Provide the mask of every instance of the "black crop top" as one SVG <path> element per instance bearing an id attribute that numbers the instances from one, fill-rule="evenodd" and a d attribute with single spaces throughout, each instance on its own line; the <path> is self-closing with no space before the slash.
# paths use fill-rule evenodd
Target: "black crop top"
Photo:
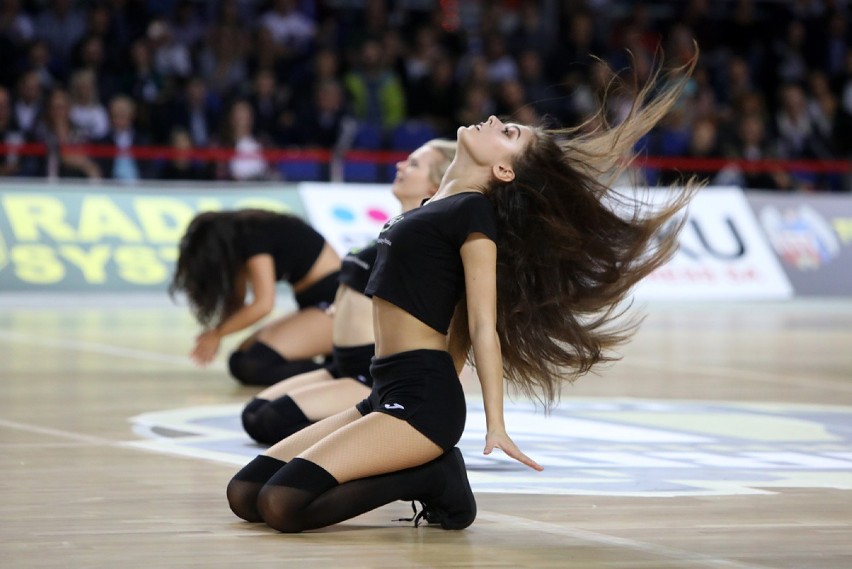
<path id="1" fill-rule="evenodd" d="M 471 233 L 478 232 L 495 241 L 497 234 L 495 213 L 489 200 L 479 192 L 462 192 L 426 204 L 420 208 L 402 214 L 388 221 L 383 228 L 378 239 L 378 257 L 365 292 L 369 296 L 376 296 L 401 308 L 437 331 L 446 334 L 456 305 L 461 299 L 464 292 L 464 272 L 460 252 L 460 248 Z"/>
<path id="2" fill-rule="evenodd" d="M 371 272 L 376 261 L 377 253 L 377 243 L 374 241 L 364 247 L 359 249 L 352 249 L 342 260 L 339 278 L 339 283 L 349 287 L 362 294 L 364 294 Z"/>
<path id="3" fill-rule="evenodd" d="M 247 260 L 254 255 L 263 254 L 270 254 L 274 261 L 276 281 L 286 280 L 291 283 L 296 283 L 306 275 L 319 256 L 325 243 L 324 237 L 300 218 L 290 215 L 282 214 L 252 218 L 247 221 L 243 241 L 243 258 Z"/>

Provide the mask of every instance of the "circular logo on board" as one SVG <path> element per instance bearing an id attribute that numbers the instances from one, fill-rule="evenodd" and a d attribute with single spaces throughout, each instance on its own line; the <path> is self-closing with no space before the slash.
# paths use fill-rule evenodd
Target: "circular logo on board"
<path id="1" fill-rule="evenodd" d="M 531 404 L 507 402 L 505 412 L 508 433 L 524 452 L 545 467 L 543 472 L 535 472 L 495 450 L 490 456 L 483 456 L 485 421 L 481 402 L 469 400 L 467 428 L 459 444 L 467 463 L 471 484 L 475 492 L 603 495 L 649 497 L 772 493 L 774 488 L 829 488 L 852 489 L 852 407 L 712 401 L 567 399 L 547 417 Z M 127 445 L 243 465 L 262 451 L 241 429 L 239 404 L 190 408 L 144 414 L 131 419 L 136 432 L 146 438 Z"/>
<path id="2" fill-rule="evenodd" d="M 813 208 L 807 205 L 801 205 L 797 207 L 792 206 L 783 208 L 770 206 L 765 207 L 760 213 L 760 220 L 769 237 L 774 249 L 787 265 L 800 270 L 815 270 L 828 263 L 840 253 L 840 244 L 830 224 Z"/>

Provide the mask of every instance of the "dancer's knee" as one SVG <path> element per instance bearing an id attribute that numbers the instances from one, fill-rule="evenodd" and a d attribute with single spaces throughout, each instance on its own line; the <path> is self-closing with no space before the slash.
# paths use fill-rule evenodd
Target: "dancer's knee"
<path id="1" fill-rule="evenodd" d="M 307 515 L 307 509 L 318 496 L 338 485 L 337 479 L 320 466 L 307 460 L 295 458 L 270 478 L 259 493 L 257 500 L 257 508 L 260 515 L 269 526 L 284 533 L 294 533 L 315 526 Z"/>
<path id="2" fill-rule="evenodd" d="M 245 431 L 255 440 L 263 444 L 272 445 L 313 423 L 305 415 L 298 405 L 287 395 L 273 401 L 254 399 L 247 405 L 242 414 L 242 420 Z"/>
<path id="3" fill-rule="evenodd" d="M 245 431 L 251 438 L 258 442 L 268 444 L 265 438 L 265 431 L 263 427 L 262 417 L 264 409 L 271 403 L 266 399 L 253 398 L 246 406 L 243 410 L 241 416 L 242 424 Z"/>
<path id="4" fill-rule="evenodd" d="M 229 358 L 228 365 L 231 375 L 238 381 L 246 385 L 271 385 L 287 378 L 321 368 L 323 364 L 315 362 L 311 359 L 289 360 L 268 345 L 259 340 L 246 349 L 233 352 Z"/>
<path id="5" fill-rule="evenodd" d="M 259 522 L 263 521 L 257 506 L 259 493 L 264 484 L 270 479 L 286 464 L 285 462 L 265 455 L 259 455 L 249 463 L 234 476 L 227 486 L 226 494 L 229 505 L 234 514 L 243 519 L 250 522 Z"/>
<path id="6" fill-rule="evenodd" d="M 228 360 L 228 366 L 231 376 L 238 381 L 246 385 L 252 385 L 257 373 L 257 365 L 248 355 L 246 351 L 234 351 L 230 356 Z"/>
<path id="7" fill-rule="evenodd" d="M 264 522 L 271 527 L 283 533 L 297 533 L 304 530 L 299 508 L 288 498 L 288 492 L 280 487 L 268 486 L 263 487 L 257 498 L 257 511 Z"/>
<path id="8" fill-rule="evenodd" d="M 248 522 L 262 522 L 263 519 L 257 507 L 257 491 L 252 485 L 238 480 L 232 479 L 229 483 L 226 490 L 227 498 L 231 511 L 238 517 Z"/>

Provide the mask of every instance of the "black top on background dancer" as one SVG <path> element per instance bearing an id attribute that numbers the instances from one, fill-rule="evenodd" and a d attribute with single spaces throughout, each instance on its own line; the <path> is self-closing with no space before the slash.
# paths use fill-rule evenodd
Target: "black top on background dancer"
<path id="1" fill-rule="evenodd" d="M 201 213 L 191 221 L 180 243 L 180 252 L 174 276 L 169 289 L 171 294 L 185 293 L 192 311 L 204 330 L 197 338 L 191 357 L 199 365 L 206 365 L 215 357 L 223 337 L 250 327 L 272 312 L 275 302 L 277 281 L 286 281 L 292 286 L 299 311 L 270 322 L 247 338 L 229 358 L 229 368 L 234 378 L 246 384 L 269 385 L 290 376 L 319 368 L 323 365 L 322 357 L 331 353 L 331 319 L 323 312 L 334 299 L 341 260 L 321 234 L 298 217 L 269 211 L 248 209 L 235 211 Z M 248 289 L 252 291 L 251 302 L 245 303 Z"/>

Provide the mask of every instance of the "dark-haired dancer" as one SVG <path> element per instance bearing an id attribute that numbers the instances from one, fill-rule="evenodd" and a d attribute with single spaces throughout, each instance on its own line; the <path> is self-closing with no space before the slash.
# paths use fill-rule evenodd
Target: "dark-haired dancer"
<path id="1" fill-rule="evenodd" d="M 197 338 L 190 357 L 200 365 L 206 365 L 216 356 L 222 338 L 254 325 L 274 310 L 277 281 L 288 281 L 292 286 L 299 311 L 270 322 L 251 335 L 229 358 L 229 369 L 236 380 L 249 385 L 270 385 L 285 378 L 320 368 L 324 362 L 313 359 L 331 353 L 332 319 L 324 312 L 334 299 L 341 259 L 320 234 L 298 217 L 261 210 L 241 210 L 221 212 L 203 212 L 193 219 L 180 243 L 180 252 L 175 274 L 169 289 L 171 294 L 185 292 L 194 315 L 204 330 Z M 245 303 L 248 289 L 252 291 L 251 302 Z"/>
<path id="2" fill-rule="evenodd" d="M 373 380 L 369 368 L 375 352 L 371 300 L 363 294 L 377 255 L 377 245 L 373 243 L 363 248 L 351 251 L 343 260 L 340 276 L 340 282 L 334 302 L 333 344 L 332 363 L 324 368 L 286 379 L 264 390 L 251 400 L 242 413 L 242 423 L 247 433 L 256 441 L 266 444 L 273 444 L 315 422 L 350 408 L 369 395 Z M 403 212 L 413 210 L 436 192 L 443 176 L 455 153 L 455 141 L 432 140 L 419 148 L 397 164 L 397 174 L 390 190 L 400 202 Z"/>
<path id="3" fill-rule="evenodd" d="M 538 394 L 550 405 L 558 395 L 559 382 L 575 378 L 610 356 L 608 350 L 626 338 L 635 326 L 621 320 L 619 306 L 634 284 L 669 258 L 676 248 L 677 227 L 658 236 L 658 230 L 687 204 L 693 193 L 690 185 L 658 210 L 624 196 L 618 199 L 618 213 L 612 210 L 610 181 L 601 181 L 602 173 L 618 174 L 629 162 L 634 144 L 666 114 L 681 92 L 690 73 L 681 70 L 664 83 L 650 82 L 639 90 L 631 111 L 619 125 L 585 132 L 579 128 L 555 133 L 491 118 L 486 122 L 459 129 L 457 154 L 434 197 L 422 207 L 389 221 L 380 235 L 378 259 L 365 292 L 372 295 L 376 354 L 371 370 L 375 381 L 370 396 L 354 408 L 315 424 L 274 445 L 243 468 L 230 482 L 227 493 L 231 509 L 244 520 L 262 522 L 285 533 L 329 526 L 401 498 L 422 501 L 426 519 L 446 529 L 466 528 L 476 517 L 476 505 L 457 444 L 465 423 L 465 400 L 457 374 L 471 347 L 482 389 L 486 420 L 485 455 L 497 448 L 534 470 L 542 468 L 517 447 L 506 431 L 503 414 L 504 377 L 523 392 Z"/>

